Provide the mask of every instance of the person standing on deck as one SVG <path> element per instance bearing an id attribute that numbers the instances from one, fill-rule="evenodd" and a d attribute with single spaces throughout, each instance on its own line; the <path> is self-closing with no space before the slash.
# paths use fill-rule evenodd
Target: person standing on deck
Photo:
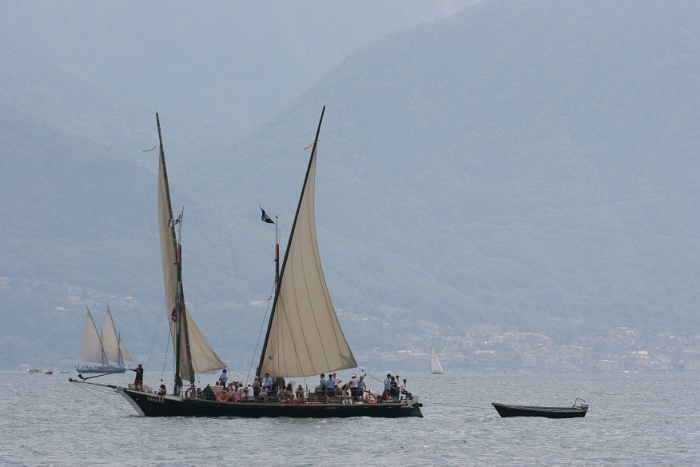
<path id="1" fill-rule="evenodd" d="M 398 400 L 399 394 L 399 388 L 398 381 L 394 378 L 396 377 L 391 377 L 390 388 L 390 394 L 392 398 L 397 398 Z"/>
<path id="2" fill-rule="evenodd" d="M 221 374 L 218 380 L 221 386 L 225 388 L 227 384 L 228 378 L 226 369 L 224 369 Z"/>
<path id="3" fill-rule="evenodd" d="M 350 390 L 353 401 L 354 402 L 356 402 L 358 398 L 358 383 L 359 381 L 355 373 L 351 374 L 351 379 L 349 383 Z"/>
<path id="4" fill-rule="evenodd" d="M 330 398 L 334 397 L 335 395 L 335 386 L 336 384 L 334 378 L 333 380 L 333 375 L 329 375 L 329 377 L 326 382 L 326 395 Z"/>
<path id="5" fill-rule="evenodd" d="M 384 381 L 384 396 L 386 399 L 389 395 L 391 390 L 391 374 L 387 374 L 387 376 L 385 380 Z"/>
<path id="6" fill-rule="evenodd" d="M 359 400 L 362 401 L 363 395 L 363 393 L 367 391 L 366 387 L 366 383 L 364 381 L 364 376 L 366 375 L 363 375 L 359 378 L 358 383 L 358 392 Z"/>
<path id="7" fill-rule="evenodd" d="M 134 371 L 136 373 L 134 383 L 135 390 L 143 392 L 143 378 L 144 370 L 141 363 L 137 365 L 139 366 L 135 369 L 130 369 L 130 371 Z"/>

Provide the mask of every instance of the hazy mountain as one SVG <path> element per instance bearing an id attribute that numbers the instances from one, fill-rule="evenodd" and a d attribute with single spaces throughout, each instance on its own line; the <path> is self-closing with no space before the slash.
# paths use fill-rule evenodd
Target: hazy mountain
<path id="1" fill-rule="evenodd" d="M 345 284 L 360 282 L 364 302 L 376 309 L 383 306 L 406 311 L 405 320 L 426 316 L 454 323 L 484 320 L 556 333 L 620 325 L 697 328 L 698 200 L 698 77 L 697 6 L 692 1 L 661 5 L 653 2 L 486 2 L 438 23 L 399 32 L 354 54 L 307 91 L 298 101 L 235 148 L 223 149 L 203 166 L 197 191 L 234 212 L 253 214 L 256 199 L 285 200 L 278 210 L 292 213 L 296 187 L 292 173 L 301 173 L 306 158 L 301 149 L 309 143 L 322 105 L 328 106 L 319 162 L 318 224 L 340 236 L 331 242 L 321 235 L 325 267 Z M 399 257 L 446 288 L 416 289 L 414 273 L 402 281 L 402 266 L 383 263 L 376 251 Z M 340 261 L 343 248 L 359 243 L 373 247 L 353 253 L 351 261 Z"/>
<path id="2" fill-rule="evenodd" d="M 0 228 L 0 267 L 2 302 L 1 361 L 12 362 L 45 344 L 55 356 L 77 356 L 78 337 L 84 318 L 84 304 L 110 300 L 126 340 L 146 354 L 160 315 L 162 291 L 155 222 L 155 153 L 138 153 L 138 161 L 118 154 L 120 134 L 135 152 L 157 140 L 152 110 L 168 106 L 161 114 L 175 207 L 186 206 L 185 253 L 186 294 L 201 327 L 225 359 L 245 360 L 257 338 L 273 278 L 272 247 L 275 232 L 259 220 L 258 203 L 281 218 L 284 239 L 291 223 L 316 126 L 323 104 L 327 110 L 321 134 L 317 180 L 317 220 L 324 271 L 352 346 L 397 346 L 396 334 L 421 334 L 421 323 L 431 322 L 463 332 L 468 325 L 487 323 L 549 333 L 559 339 L 620 325 L 670 330 L 697 330 L 699 237 L 697 184 L 699 168 L 698 6 L 691 2 L 488 2 L 467 8 L 445 20 L 400 31 L 376 42 L 335 38 L 344 44 L 366 45 L 342 61 L 285 108 L 238 143 L 207 143 L 207 109 L 233 109 L 231 96 L 216 95 L 227 79 L 227 65 L 210 65 L 211 81 L 187 94 L 185 87 L 195 81 L 180 69 L 161 79 L 163 95 L 142 84 L 150 78 L 139 72 L 149 39 L 119 41 L 120 29 L 131 17 L 105 25 L 105 44 L 124 44 L 123 61 L 133 63 L 122 87 L 116 69 L 96 62 L 92 71 L 74 51 L 52 64 L 36 51 L 4 54 L 0 76 L 0 212 L 5 220 Z M 275 79 L 282 83 L 288 71 L 291 85 L 270 93 L 269 111 L 309 83 L 281 61 Z M 222 27 L 201 38 L 195 15 L 179 28 L 153 24 L 176 35 L 188 30 L 194 44 L 212 44 Z M 207 59 L 182 45 L 182 61 L 165 53 L 155 70 Z M 111 15 L 116 5 L 90 4 L 94 14 Z M 378 326 L 362 326 L 353 316 L 379 317 Z M 307 36 L 306 51 L 325 47 Z M 233 111 L 222 118 L 234 126 L 240 123 Z M 273 85 L 260 82 L 248 95 Z M 36 42 L 52 36 L 50 24 Z"/>
<path id="3" fill-rule="evenodd" d="M 275 114 L 342 59 L 359 48 L 398 30 L 451 15 L 473 0 L 445 0 L 338 1 L 330 3 L 321 1 L 276 0 L 272 2 L 235 2 L 215 1 L 196 4 L 179 1 L 136 1 L 4 2 L 0 6 L 0 50 L 14 55 L 19 63 L 15 68 L 22 68 L 34 60 L 42 70 L 33 77 L 39 82 L 59 81 L 61 86 L 52 88 L 42 110 L 55 113 L 55 104 L 72 107 L 71 119 L 78 119 L 91 107 L 83 101 L 94 96 L 88 94 L 78 103 L 74 92 L 62 93 L 64 86 L 78 82 L 65 76 L 69 73 L 109 92 L 111 97 L 89 100 L 100 108 L 106 101 L 119 99 L 138 103 L 168 115 L 176 127 L 182 127 L 183 137 L 193 145 L 205 140 L 234 141 Z M 123 113 L 119 106 L 112 106 L 113 117 L 104 116 L 99 122 L 103 127 L 116 125 L 143 128 L 145 122 L 139 117 L 126 118 L 127 122 L 115 122 Z M 125 141 L 112 140 L 108 142 L 125 151 L 136 149 Z M 93 132 L 97 138 L 105 130 Z"/>

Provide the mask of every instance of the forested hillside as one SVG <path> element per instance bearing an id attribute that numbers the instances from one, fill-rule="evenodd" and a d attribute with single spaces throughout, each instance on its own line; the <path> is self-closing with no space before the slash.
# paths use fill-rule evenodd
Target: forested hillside
<path id="1" fill-rule="evenodd" d="M 322 105 L 328 105 L 319 161 L 318 224 L 341 238 L 321 237 L 326 269 L 359 293 L 344 305 L 365 303 L 367 309 L 398 309 L 406 322 L 427 316 L 453 326 L 486 321 L 565 335 L 605 326 L 697 327 L 698 201 L 697 192 L 699 132 L 697 9 L 694 3 L 610 2 L 485 2 L 442 22 L 408 30 L 366 47 L 341 64 L 279 116 L 237 147 L 223 148 L 203 166 L 198 191 L 234 211 L 251 213 L 260 195 L 286 201 L 279 209 L 292 212 L 297 180 L 287 175 L 303 171 L 304 152 Z M 420 274 L 406 273 L 405 263 L 427 275 L 429 282 L 418 281 Z M 402 258 L 403 264 L 382 261 L 383 254 Z"/>
<path id="2" fill-rule="evenodd" d="M 259 204 L 280 217 L 284 239 L 289 232 L 314 134 L 322 106 L 327 106 L 319 150 L 316 215 L 322 261 L 331 293 L 352 348 L 397 348 L 432 324 L 464 334 L 474 324 L 548 333 L 558 341 L 614 326 L 637 326 L 659 331 L 700 330 L 697 308 L 700 235 L 697 182 L 700 175 L 699 14 L 695 2 L 622 2 L 486 1 L 443 20 L 401 31 L 368 45 L 349 56 L 274 117 L 236 143 L 206 143 L 205 117 L 186 120 L 161 113 L 175 210 L 185 205 L 185 290 L 196 320 L 226 361 L 247 362 L 261 326 L 272 282 L 274 230 L 259 220 Z M 155 214 L 155 153 L 119 153 L 121 135 L 133 149 L 157 144 L 153 104 L 99 85 L 63 65 L 44 76 L 41 59 L 6 54 L 0 67 L 0 263 L 1 323 L 0 364 L 16 364 L 38 349 L 60 362 L 77 356 L 86 303 L 102 310 L 107 299 L 126 340 L 145 356 L 159 319 L 162 286 Z M 369 327 L 361 317 L 379 318 Z"/>

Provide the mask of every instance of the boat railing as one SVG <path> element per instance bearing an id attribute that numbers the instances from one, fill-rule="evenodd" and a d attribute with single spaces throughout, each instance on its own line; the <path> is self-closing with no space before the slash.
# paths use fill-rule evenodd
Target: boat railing
<path id="1" fill-rule="evenodd" d="M 580 398 L 576 398 L 572 407 L 572 408 L 576 409 L 587 410 L 588 408 L 588 404 L 584 399 Z M 578 405 L 577 406 L 577 402 L 580 400 L 582 402 Z"/>

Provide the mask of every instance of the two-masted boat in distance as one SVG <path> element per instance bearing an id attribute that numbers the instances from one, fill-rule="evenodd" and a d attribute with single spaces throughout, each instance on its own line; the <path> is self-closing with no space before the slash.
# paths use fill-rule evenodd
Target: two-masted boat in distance
<path id="1" fill-rule="evenodd" d="M 158 210 L 163 272 L 171 335 L 175 352 L 175 381 L 173 393 L 160 397 L 156 394 L 107 385 L 117 390 L 141 416 L 169 416 L 308 417 L 316 418 L 366 416 L 375 417 L 391 417 L 422 416 L 417 395 L 405 400 L 383 400 L 373 394 L 355 401 L 327 396 L 297 399 L 287 402 L 236 401 L 222 395 L 219 386 L 216 399 L 210 391 L 195 387 L 195 373 L 226 368 L 197 327 L 185 303 L 182 282 L 182 251 L 178 233 L 182 226 L 182 215 L 175 220 L 172 211 L 160 123 L 156 114 L 160 146 L 158 181 Z M 273 305 L 255 376 L 268 374 L 276 378 L 306 377 L 357 367 L 356 361 L 343 333 L 329 295 L 321 265 L 316 235 L 314 200 L 318 138 L 325 110 L 324 106 L 319 123 L 281 270 L 278 254 L 276 258 L 276 284 Z M 185 381 L 189 382 L 187 390 L 183 387 Z"/>
<path id="2" fill-rule="evenodd" d="M 124 344 L 116 330 L 108 304 L 107 311 L 101 334 L 98 331 L 91 314 L 89 308 L 87 308 L 87 314 L 81 350 L 81 363 L 92 363 L 96 365 L 88 365 L 76 368 L 79 373 L 101 373 L 105 374 L 116 373 L 123 373 L 126 369 L 125 361 L 132 361 L 132 360 Z M 110 364 L 110 361 L 115 363 L 117 365 Z"/>

